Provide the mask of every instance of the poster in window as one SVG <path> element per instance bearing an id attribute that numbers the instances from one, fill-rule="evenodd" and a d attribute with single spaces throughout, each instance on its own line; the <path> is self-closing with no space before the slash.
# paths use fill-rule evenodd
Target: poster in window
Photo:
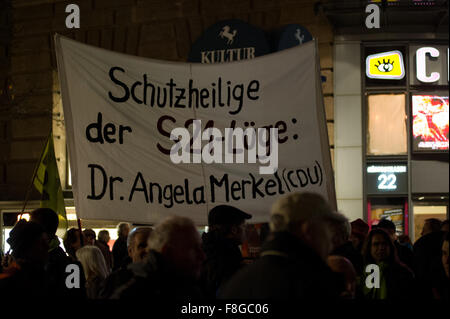
<path id="1" fill-rule="evenodd" d="M 393 222 L 396 227 L 396 234 L 401 236 L 404 232 L 404 207 L 379 207 L 373 206 L 371 213 L 371 218 L 370 222 L 372 226 L 377 225 L 380 220 L 384 218 L 389 220 Z"/>
<path id="2" fill-rule="evenodd" d="M 412 133 L 413 151 L 418 152 L 442 152 L 448 151 L 449 147 L 449 101 L 448 96 L 418 95 L 412 95 Z"/>

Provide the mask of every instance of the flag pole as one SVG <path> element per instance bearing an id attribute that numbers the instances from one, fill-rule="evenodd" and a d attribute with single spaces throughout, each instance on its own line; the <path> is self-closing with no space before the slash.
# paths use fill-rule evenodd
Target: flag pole
<path id="1" fill-rule="evenodd" d="M 25 199 L 21 212 L 21 216 L 23 214 L 27 203 L 28 203 L 29 196 L 33 185 L 34 184 L 34 180 L 36 176 L 38 168 L 41 162 L 42 157 L 44 153 L 48 142 L 52 134 L 52 129 L 50 129 L 50 131 L 45 141 L 44 146 L 42 150 L 38 161 L 35 167 L 32 177 L 26 192 Z"/>
<path id="2" fill-rule="evenodd" d="M 84 246 L 84 242 L 82 234 L 81 219 L 79 218 L 77 218 L 77 221 L 80 234 L 80 240 L 81 246 Z"/>

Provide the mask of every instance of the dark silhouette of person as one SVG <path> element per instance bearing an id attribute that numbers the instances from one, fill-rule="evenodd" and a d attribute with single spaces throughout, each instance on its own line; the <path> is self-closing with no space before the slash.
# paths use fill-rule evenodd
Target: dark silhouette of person
<path id="1" fill-rule="evenodd" d="M 447 219 L 443 221 L 442 220 L 441 227 L 441 231 L 444 232 L 449 232 L 449 220 Z"/>
<path id="2" fill-rule="evenodd" d="M 92 229 L 88 228 L 84 230 L 83 231 L 84 238 L 85 240 L 84 245 L 95 245 L 96 240 L 96 236 L 97 238 L 95 231 Z"/>
<path id="3" fill-rule="evenodd" d="M 113 259 L 113 271 L 121 267 L 124 263 L 127 264 L 132 261 L 128 258 L 127 245 L 127 239 L 130 229 L 130 225 L 127 223 L 120 223 L 118 226 L 118 232 L 117 230 L 118 238 L 114 243 L 112 251 Z"/>
<path id="4" fill-rule="evenodd" d="M 272 208 L 270 223 L 271 233 L 262 247 L 260 258 L 253 263 L 239 270 L 224 286 L 219 295 L 220 299 L 337 299 L 342 290 L 343 284 L 343 278 L 332 272 L 326 262 L 329 253 L 331 249 L 331 232 L 328 225 L 330 219 L 336 218 L 335 214 L 324 198 L 317 193 L 290 193 L 276 201 Z"/>
<path id="5" fill-rule="evenodd" d="M 352 243 L 354 247 L 357 251 L 361 253 L 362 252 L 362 248 L 369 231 L 369 225 L 361 219 L 359 218 L 350 223 L 351 225 L 351 234 L 349 239 Z"/>
<path id="6" fill-rule="evenodd" d="M 98 235 L 98 238 L 95 242 L 95 246 L 97 246 L 101 251 L 105 259 L 106 264 L 109 271 L 111 271 L 113 262 L 112 261 L 112 254 L 109 247 L 108 243 L 110 239 L 109 232 L 106 230 L 101 230 Z"/>
<path id="7" fill-rule="evenodd" d="M 431 290 L 432 264 L 436 260 L 440 258 L 442 249 L 442 239 L 445 233 L 441 231 L 441 222 L 436 219 L 426 219 L 422 231 L 422 236 L 413 244 L 414 262 L 414 270 L 416 277 L 420 297 L 429 299 L 433 297 Z"/>
<path id="8" fill-rule="evenodd" d="M 425 220 L 421 233 L 421 236 L 427 235 L 427 234 L 435 232 L 441 231 L 442 223 L 439 219 L 434 218 L 430 218 Z"/>
<path id="9" fill-rule="evenodd" d="M 50 285 L 52 290 L 57 291 L 59 296 L 63 298 L 84 298 L 85 296 L 84 289 L 68 289 L 65 283 L 68 273 L 66 273 L 66 267 L 70 264 L 75 263 L 79 266 L 81 272 L 81 264 L 77 263 L 66 255 L 66 254 L 60 246 L 60 242 L 56 234 L 59 222 L 58 215 L 51 208 L 39 208 L 31 212 L 30 216 L 30 220 L 39 224 L 43 227 L 49 239 L 49 246 L 48 261 L 46 265 L 46 269 L 50 279 Z M 81 278 L 80 282 L 84 282 L 83 278 Z"/>
<path id="10" fill-rule="evenodd" d="M 78 229 L 76 228 L 71 228 L 66 231 L 66 232 L 63 239 L 63 244 L 66 252 L 68 256 L 73 262 L 77 261 L 76 252 L 79 249 L 83 246 L 82 241 L 84 236 L 82 232 Z"/>
<path id="11" fill-rule="evenodd" d="M 252 216 L 232 206 L 226 205 L 220 205 L 212 208 L 208 215 L 208 232 L 203 233 L 202 238 L 202 246 L 206 256 L 201 277 L 206 295 L 210 298 L 216 298 L 219 288 L 237 271 L 243 266 L 243 259 L 239 245 L 243 244 L 245 233 L 245 220 L 250 219 Z"/>
<path id="12" fill-rule="evenodd" d="M 351 226 L 347 218 L 342 214 L 337 212 L 336 215 L 336 219 L 335 219 L 329 223 L 330 228 L 332 233 L 332 242 L 333 246 L 330 255 L 336 256 L 340 256 L 344 257 L 349 260 L 352 264 L 358 276 L 362 273 L 363 269 L 362 270 L 363 265 L 362 254 L 355 248 L 350 240 L 351 230 Z M 339 221 L 338 217 L 342 218 Z"/>
<path id="13" fill-rule="evenodd" d="M 431 280 L 432 294 L 435 299 L 450 301 L 450 285 L 449 262 L 449 232 L 445 232 L 443 238 L 441 248 L 441 255 L 439 259 L 435 259 L 432 263 L 431 270 Z"/>
<path id="14" fill-rule="evenodd" d="M 55 296 L 50 287 L 50 280 L 45 268 L 48 258 L 49 240 L 44 228 L 37 223 L 20 219 L 11 231 L 10 236 L 7 241 L 12 249 L 11 253 L 12 259 L 9 264 L 0 275 L 0 297 L 10 299 L 26 299 L 31 298 L 36 299 L 46 298 Z"/>

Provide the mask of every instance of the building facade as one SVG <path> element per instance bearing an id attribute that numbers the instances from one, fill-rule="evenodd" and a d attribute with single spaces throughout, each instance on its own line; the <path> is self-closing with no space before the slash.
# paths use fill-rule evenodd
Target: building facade
<path id="1" fill-rule="evenodd" d="M 300 1 L 293 0 L 271 1 L 233 0 L 229 1 L 201 0 L 164 1 L 158 0 L 88 0 L 72 1 L 50 0 L 1 0 L 0 67 L 0 78 L 2 85 L 0 92 L 0 209 L 4 215 L 20 212 L 27 198 L 26 211 L 39 205 L 40 194 L 31 185 L 33 174 L 49 132 L 52 128 L 61 181 L 64 188 L 68 213 L 74 213 L 64 128 L 53 40 L 54 33 L 58 33 L 81 42 L 124 53 L 145 57 L 173 61 L 187 61 L 192 45 L 208 27 L 220 21 L 231 19 L 239 19 L 269 33 L 288 24 L 302 24 L 318 40 L 320 60 L 331 156 L 334 156 L 333 58 L 333 30 L 326 17 L 318 11 L 314 0 Z M 80 29 L 70 29 L 66 27 L 67 9 L 68 4 L 78 4 L 80 11 Z M 83 221 L 83 227 L 114 227 L 117 223 L 105 221 Z M 76 221 L 71 219 L 70 225 L 75 227 Z M 12 226 L 10 219 L 4 229 Z"/>
<path id="2" fill-rule="evenodd" d="M 339 208 L 352 218 L 361 217 L 371 225 L 383 217 L 390 218 L 396 224 L 398 233 L 409 235 L 413 242 L 419 237 L 425 218 L 448 219 L 448 7 L 443 1 L 390 1 L 380 6 L 380 28 L 368 28 L 365 21 L 370 14 L 365 12 L 368 2 L 349 1 L 344 3 L 330 1 L 322 8 L 335 29 L 334 51 L 335 151 L 336 190 Z"/>
<path id="3" fill-rule="evenodd" d="M 380 217 L 387 216 L 396 221 L 400 232 L 416 237 L 425 217 L 448 218 L 448 129 L 447 134 L 447 150 L 418 150 L 413 134 L 413 106 L 428 98 L 433 105 L 448 101 L 448 10 L 445 1 L 369 1 L 259 0 L 183 0 L 173 1 L 151 0 L 0 0 L 0 210 L 4 216 L 21 211 L 27 198 L 26 210 L 39 206 L 40 195 L 31 184 L 33 174 L 49 132 L 53 129 L 59 168 L 69 213 L 74 213 L 61 103 L 53 42 L 55 32 L 84 43 L 123 53 L 171 61 L 187 61 L 192 46 L 208 27 L 222 20 L 239 19 L 269 33 L 289 24 L 301 24 L 318 40 L 323 90 L 331 156 L 334 169 L 338 209 L 351 220 L 360 218 L 375 224 Z M 366 58 L 392 51 L 401 52 L 404 75 L 398 79 L 370 78 L 366 71 Z M 65 22 L 68 15 L 66 9 L 69 4 L 78 4 L 80 11 L 80 29 L 68 29 Z M 380 28 L 368 28 L 366 6 L 372 2 L 380 7 Z M 427 71 L 440 73 L 440 79 L 432 82 L 422 81 L 432 73 L 417 74 L 417 52 Z M 116 223 L 108 221 L 82 221 L 85 227 L 114 227 Z M 419 51 L 427 47 L 435 48 L 440 56 L 432 52 Z M 14 221 L 8 216 L 4 230 Z M 382 118 L 381 125 L 373 121 L 377 116 Z"/>

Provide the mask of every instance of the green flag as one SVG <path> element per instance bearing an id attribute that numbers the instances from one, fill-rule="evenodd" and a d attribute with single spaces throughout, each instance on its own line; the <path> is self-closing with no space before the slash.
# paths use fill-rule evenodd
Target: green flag
<path id="1" fill-rule="evenodd" d="M 59 224 L 58 228 L 66 232 L 67 226 L 67 220 L 64 201 L 63 193 L 60 181 L 58 169 L 55 155 L 53 139 L 53 135 L 51 133 L 39 162 L 35 177 L 33 182 L 36 189 L 42 194 L 41 203 L 41 208 L 51 208 L 58 214 L 59 220 Z"/>

